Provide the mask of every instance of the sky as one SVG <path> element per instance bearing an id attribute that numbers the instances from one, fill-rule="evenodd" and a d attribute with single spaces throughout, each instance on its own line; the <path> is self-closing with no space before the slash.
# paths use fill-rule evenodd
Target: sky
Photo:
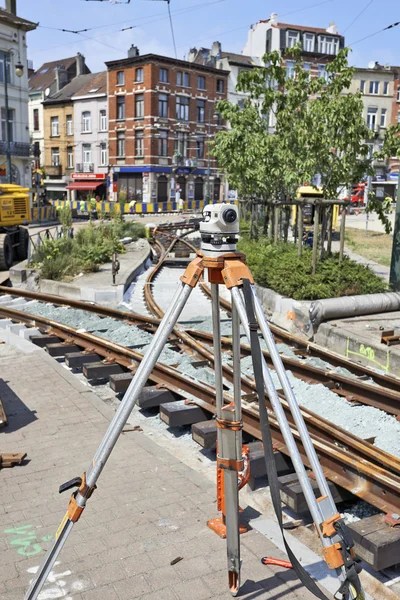
<path id="1" fill-rule="evenodd" d="M 373 60 L 383 64 L 400 65 L 400 26 L 377 34 L 363 41 L 358 41 L 377 32 L 400 19 L 400 4 L 397 0 L 282 0 L 271 2 L 261 0 L 169 0 L 175 36 L 178 58 L 184 58 L 191 47 L 209 46 L 215 39 L 221 42 L 222 50 L 240 53 L 245 44 L 250 25 L 262 19 L 267 19 L 273 11 L 278 13 L 278 20 L 282 22 L 322 27 L 326 27 L 334 20 L 347 45 L 355 45 L 350 57 L 351 64 L 364 67 Z M 45 62 L 73 56 L 79 51 L 85 56 L 87 64 L 92 72 L 105 70 L 104 62 L 126 57 L 128 49 L 133 43 L 139 47 L 141 54 L 152 53 L 175 56 L 168 14 L 168 6 L 166 0 L 130 0 L 130 4 L 125 4 L 126 0 L 113 1 L 71 0 L 17 0 L 17 15 L 41 24 L 36 31 L 28 33 L 28 58 L 33 60 L 35 70 Z M 73 30 L 89 29 L 79 34 L 57 31 L 56 28 Z M 0 0 L 0 6 L 4 5 L 5 0 Z"/>

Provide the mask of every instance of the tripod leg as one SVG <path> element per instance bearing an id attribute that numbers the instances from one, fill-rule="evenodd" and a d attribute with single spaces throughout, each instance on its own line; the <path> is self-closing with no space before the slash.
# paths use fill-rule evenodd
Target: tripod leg
<path id="1" fill-rule="evenodd" d="M 329 498 L 323 496 L 318 503 L 315 496 L 289 425 L 264 358 L 262 364 L 262 373 L 266 390 L 292 461 L 318 534 L 325 552 L 331 551 L 335 544 L 340 544 L 341 540 L 333 526 L 334 521 L 341 517 L 334 506 L 333 510 Z M 238 311 L 246 336 L 251 344 L 251 335 L 244 302 L 237 286 L 231 288 L 232 300 Z M 346 568 L 342 565 L 333 567 L 342 583 L 346 581 L 347 577 Z M 349 600 L 358 596 L 350 586 L 350 591 L 343 595 L 343 600 Z"/>
<path id="2" fill-rule="evenodd" d="M 56 534 L 56 538 L 52 546 L 47 553 L 41 566 L 26 595 L 24 600 L 36 600 L 63 546 L 85 507 L 87 500 L 95 489 L 97 481 L 141 392 L 178 318 L 193 288 L 189 285 L 180 283 L 176 293 L 161 322 L 149 346 L 147 353 L 143 358 L 118 409 L 113 418 L 87 472 L 78 483 L 79 489 L 72 495 L 67 512 Z M 78 484 L 77 479 L 61 487 L 68 489 Z"/>

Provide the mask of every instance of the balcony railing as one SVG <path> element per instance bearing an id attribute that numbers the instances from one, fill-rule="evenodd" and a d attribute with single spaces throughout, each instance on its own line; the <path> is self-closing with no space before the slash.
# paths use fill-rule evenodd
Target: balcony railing
<path id="1" fill-rule="evenodd" d="M 61 164 L 59 165 L 51 165 L 45 166 L 45 172 L 47 176 L 58 177 L 62 176 L 62 166 Z"/>
<path id="2" fill-rule="evenodd" d="M 10 142 L 10 151 L 12 156 L 25 157 L 29 157 L 31 154 L 31 144 L 24 142 Z M 7 152 L 7 143 L 4 141 L 0 141 L 0 154 L 5 156 Z"/>
<path id="3" fill-rule="evenodd" d="M 94 171 L 94 163 L 77 163 L 76 165 L 75 172 L 78 173 L 93 173 Z"/>

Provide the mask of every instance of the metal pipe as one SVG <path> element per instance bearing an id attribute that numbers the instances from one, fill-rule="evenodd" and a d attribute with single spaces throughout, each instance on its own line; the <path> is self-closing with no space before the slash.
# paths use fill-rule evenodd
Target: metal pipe
<path id="1" fill-rule="evenodd" d="M 223 381 L 222 368 L 221 345 L 220 311 L 219 296 L 219 288 L 218 284 L 211 284 L 212 317 L 213 331 L 214 368 L 215 376 L 216 411 L 217 418 L 221 418 L 222 416 L 221 412 L 223 403 Z M 217 452 L 221 445 L 221 430 L 217 427 Z"/>
<path id="2" fill-rule="evenodd" d="M 369 314 L 385 313 L 400 310 L 400 292 L 388 292 L 384 293 L 369 294 L 336 298 L 329 298 L 312 302 L 309 309 L 310 319 L 314 326 L 318 326 L 321 322 L 333 319 L 352 317 Z"/>

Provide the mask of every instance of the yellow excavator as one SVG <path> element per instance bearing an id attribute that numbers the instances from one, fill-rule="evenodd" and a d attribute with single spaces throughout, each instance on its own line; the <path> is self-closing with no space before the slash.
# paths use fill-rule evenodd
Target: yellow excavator
<path id="1" fill-rule="evenodd" d="M 15 259 L 23 261 L 28 255 L 29 233 L 25 227 L 30 223 L 30 202 L 29 189 L 15 184 L 0 184 L 0 270 L 8 270 L 12 265 Z"/>

